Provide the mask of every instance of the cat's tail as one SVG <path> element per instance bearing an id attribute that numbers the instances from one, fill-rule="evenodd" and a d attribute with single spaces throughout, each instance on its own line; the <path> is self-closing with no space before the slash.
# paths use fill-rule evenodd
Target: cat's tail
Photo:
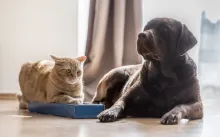
<path id="1" fill-rule="evenodd" d="M 32 64 L 30 63 L 26 63 L 22 65 L 19 75 L 19 80 L 20 90 L 23 91 L 24 91 L 24 88 L 25 82 L 27 78 L 30 73 Z"/>
<path id="2" fill-rule="evenodd" d="M 22 109 L 27 109 L 28 108 L 28 104 L 27 101 L 25 101 L 23 96 L 21 94 L 17 94 L 17 98 L 19 102 L 19 108 Z"/>
<path id="3" fill-rule="evenodd" d="M 25 84 L 27 81 L 28 75 L 30 74 L 31 70 L 31 68 L 32 64 L 30 63 L 26 63 L 22 65 L 19 75 L 19 81 L 20 89 L 22 93 L 22 94 L 17 94 L 17 98 L 19 102 L 19 108 L 22 109 L 26 109 L 28 108 L 28 104 L 24 97 L 24 96 L 23 92 L 24 94 L 25 88 Z"/>

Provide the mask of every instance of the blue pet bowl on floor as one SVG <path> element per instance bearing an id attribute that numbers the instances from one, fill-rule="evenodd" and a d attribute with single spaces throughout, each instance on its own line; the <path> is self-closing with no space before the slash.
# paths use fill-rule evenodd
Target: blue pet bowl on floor
<path id="1" fill-rule="evenodd" d="M 57 116 L 73 118 L 78 119 L 94 119 L 98 117 L 96 116 L 104 110 L 104 105 L 102 104 L 89 104 L 87 103 L 79 105 L 64 104 L 50 103 L 46 103 L 30 102 L 28 105 L 28 110 L 31 112 L 43 114 L 53 115 Z"/>

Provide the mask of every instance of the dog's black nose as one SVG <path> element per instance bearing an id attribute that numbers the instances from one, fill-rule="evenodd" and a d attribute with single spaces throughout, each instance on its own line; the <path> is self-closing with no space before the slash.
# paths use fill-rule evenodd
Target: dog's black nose
<path id="1" fill-rule="evenodd" d="M 147 37 L 146 33 L 142 32 L 140 33 L 139 33 L 138 37 L 139 39 L 143 39 L 147 38 Z"/>

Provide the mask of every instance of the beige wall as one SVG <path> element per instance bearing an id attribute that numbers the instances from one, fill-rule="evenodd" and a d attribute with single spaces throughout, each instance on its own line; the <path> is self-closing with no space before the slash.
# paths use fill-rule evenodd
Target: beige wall
<path id="1" fill-rule="evenodd" d="M 77 56 L 77 0 L 0 0 L 0 93 L 13 93 L 19 91 L 19 88 L 17 80 L 20 67 L 22 63 L 29 61 L 35 61 L 43 59 L 49 59 L 49 54 L 54 54 L 60 56 L 70 56 L 74 57 Z"/>

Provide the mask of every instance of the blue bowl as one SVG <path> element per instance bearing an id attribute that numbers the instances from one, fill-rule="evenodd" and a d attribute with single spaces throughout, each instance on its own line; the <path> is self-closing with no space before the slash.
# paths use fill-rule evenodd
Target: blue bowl
<path id="1" fill-rule="evenodd" d="M 78 119 L 94 119 L 98 117 L 96 116 L 104 110 L 104 105 L 102 104 L 92 104 L 86 103 L 79 105 L 64 104 L 50 103 L 46 103 L 30 102 L 28 105 L 28 110 L 31 112 L 43 114 L 53 115 L 57 116 L 73 118 Z"/>

